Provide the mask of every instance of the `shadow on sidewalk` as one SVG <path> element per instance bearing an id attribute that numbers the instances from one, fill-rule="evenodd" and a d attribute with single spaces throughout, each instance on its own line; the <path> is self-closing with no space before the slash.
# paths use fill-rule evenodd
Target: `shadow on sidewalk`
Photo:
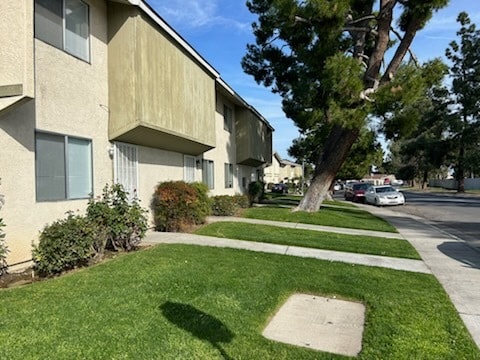
<path id="1" fill-rule="evenodd" d="M 453 259 L 458 261 L 466 265 L 471 268 L 480 269 L 480 254 L 472 249 L 468 246 L 460 242 L 454 241 L 444 242 L 437 247 L 442 253 L 448 256 Z"/>

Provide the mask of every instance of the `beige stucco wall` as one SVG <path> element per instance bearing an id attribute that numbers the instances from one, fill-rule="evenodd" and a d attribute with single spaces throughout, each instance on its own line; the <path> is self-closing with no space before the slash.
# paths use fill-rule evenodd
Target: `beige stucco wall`
<path id="1" fill-rule="evenodd" d="M 191 150 L 187 141 L 181 147 L 187 152 L 200 154 L 202 147 L 204 151 L 215 146 L 215 81 L 212 75 L 176 44 L 164 31 L 137 8 L 116 3 L 109 3 L 109 31 L 110 107 L 111 118 L 110 131 L 110 138 L 176 151 L 175 146 L 184 139 L 190 141 Z M 142 130 L 141 137 L 137 133 L 125 134 L 141 126 L 152 131 Z"/>
<path id="2" fill-rule="evenodd" d="M 23 0 L 21 1 L 0 1 L 0 88 L 15 85 L 21 85 L 22 90 L 22 94 L 18 96 L 6 97 L 0 97 L 0 113 L 4 109 L 13 104 L 26 98 L 33 98 L 34 94 L 34 85 L 33 78 L 34 74 L 33 57 L 33 0 Z"/>
<path id="3" fill-rule="evenodd" d="M 272 164 L 264 169 L 264 181 L 266 184 L 271 183 L 278 183 L 282 180 L 281 175 L 281 171 L 280 164 L 278 160 L 274 155 L 272 158 Z"/>
<path id="4" fill-rule="evenodd" d="M 295 165 L 293 166 L 289 164 L 284 165 L 286 166 L 281 167 L 280 172 L 280 180 L 286 181 L 285 180 L 287 177 L 289 181 L 293 180 L 295 178 L 302 177 L 302 169 L 301 165 Z"/>
<path id="5" fill-rule="evenodd" d="M 91 64 L 80 60 L 39 40 L 35 40 L 35 100 L 19 107 L 0 118 L 0 158 L 2 183 L 0 187 L 0 193 L 4 193 L 6 202 L 0 213 L 7 225 L 6 232 L 7 245 L 11 251 L 8 260 L 10 264 L 30 259 L 31 242 L 36 240 L 39 231 L 48 223 L 65 216 L 65 212 L 70 210 L 83 212 L 88 200 L 44 202 L 36 202 L 35 193 L 35 130 L 55 132 L 64 135 L 83 137 L 92 140 L 93 155 L 94 191 L 99 194 L 105 184 L 112 181 L 112 161 L 108 154 L 108 109 L 106 4 L 103 0 L 89 0 L 91 25 Z"/>

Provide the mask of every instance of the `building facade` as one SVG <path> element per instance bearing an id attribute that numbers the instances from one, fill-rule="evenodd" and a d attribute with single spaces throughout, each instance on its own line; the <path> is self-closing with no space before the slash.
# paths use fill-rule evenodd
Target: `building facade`
<path id="1" fill-rule="evenodd" d="M 265 167 L 264 174 L 264 181 L 267 185 L 269 184 L 286 183 L 297 183 L 304 177 L 303 172 L 304 170 L 302 164 L 298 164 L 288 160 L 281 158 L 279 154 L 275 152 L 272 157 L 271 164 Z"/>
<path id="2" fill-rule="evenodd" d="M 248 182 L 263 178 L 263 168 L 271 159 L 272 126 L 221 79 L 219 73 L 145 3 L 141 1 L 69 0 L 26 0 L 0 3 L 0 35 L 2 44 L 0 56 L 0 148 L 0 194 L 4 195 L 5 203 L 0 214 L 7 226 L 5 230 L 9 254 L 8 263 L 14 268 L 31 260 L 31 245 L 45 225 L 64 217 L 67 211 L 83 213 L 90 196 L 99 195 L 106 184 L 121 183 L 132 196 L 137 196 L 144 207 L 148 209 L 156 184 L 168 180 L 203 181 L 208 185 L 212 195 L 243 193 Z"/>

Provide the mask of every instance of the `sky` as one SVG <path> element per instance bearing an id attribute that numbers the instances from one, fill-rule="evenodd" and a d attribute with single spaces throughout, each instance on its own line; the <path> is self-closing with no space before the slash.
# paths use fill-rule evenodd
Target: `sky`
<path id="1" fill-rule="evenodd" d="M 149 5 L 172 27 L 211 65 L 220 73 L 221 78 L 251 105 L 257 109 L 270 123 L 275 129 L 273 136 L 273 149 L 284 159 L 289 159 L 287 150 L 299 133 L 292 121 L 284 116 L 281 106 L 281 98 L 262 85 L 257 84 L 251 76 L 244 73 L 241 66 L 241 59 L 245 55 L 247 44 L 255 41 L 250 24 L 256 20 L 254 15 L 249 12 L 244 0 L 145 0 Z M 472 22 L 480 29 L 480 0 L 450 0 L 448 6 L 434 14 L 432 19 L 423 30 L 418 33 L 412 46 L 412 50 L 416 57 L 422 62 L 438 57 L 445 58 L 445 51 L 452 40 L 460 40 L 456 34 L 460 27 L 456 20 L 459 13 L 463 11 L 468 13 Z"/>

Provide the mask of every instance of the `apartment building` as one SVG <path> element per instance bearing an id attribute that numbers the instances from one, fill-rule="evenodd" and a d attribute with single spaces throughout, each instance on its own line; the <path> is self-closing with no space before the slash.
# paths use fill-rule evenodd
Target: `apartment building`
<path id="1" fill-rule="evenodd" d="M 6 197 L 0 214 L 7 226 L 5 230 L 10 251 L 8 262 L 12 267 L 21 266 L 31 259 L 31 245 L 45 225 L 64 217 L 67 211 L 83 212 L 91 195 L 98 195 L 106 184 L 120 183 L 148 209 L 156 184 L 170 180 L 203 181 L 209 186 L 212 195 L 243 193 L 250 181 L 263 178 L 263 167 L 270 163 L 273 127 L 220 78 L 220 74 L 144 2 L 137 0 L 27 0 L 0 2 L 0 37 L 2 44 L 0 52 L 0 118 L 0 193 Z"/>
<path id="2" fill-rule="evenodd" d="M 302 164 L 298 164 L 288 160 L 282 159 L 280 155 L 275 151 L 270 164 L 265 167 L 264 172 L 264 182 L 267 184 L 274 184 L 282 182 L 284 183 L 295 182 L 303 178 L 303 168 Z"/>

